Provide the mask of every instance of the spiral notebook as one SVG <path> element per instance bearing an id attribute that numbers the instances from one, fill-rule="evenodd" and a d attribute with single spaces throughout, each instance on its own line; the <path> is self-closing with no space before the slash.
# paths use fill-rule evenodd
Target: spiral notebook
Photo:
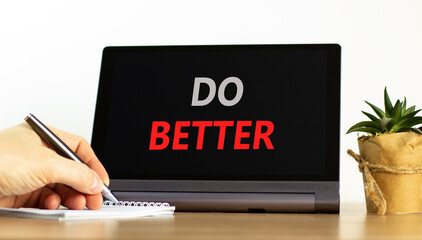
<path id="1" fill-rule="evenodd" d="M 90 210 L 86 209 L 82 210 L 73 210 L 62 208 L 55 210 L 28 208 L 20 208 L 16 209 L 12 208 L 0 208 L 0 216 L 14 217 L 29 218 L 46 219 L 63 221 L 64 220 L 87 220 L 110 219 L 116 219 L 131 218 L 155 216 L 171 215 L 175 212 L 175 207 L 171 206 L 167 203 L 155 202 L 137 202 L 121 201 L 117 204 L 109 201 L 105 201 L 101 209 L 97 210 Z"/>

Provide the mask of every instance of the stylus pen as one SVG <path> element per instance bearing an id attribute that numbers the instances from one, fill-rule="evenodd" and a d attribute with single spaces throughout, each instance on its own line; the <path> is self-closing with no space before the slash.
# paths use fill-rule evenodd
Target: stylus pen
<path id="1" fill-rule="evenodd" d="M 39 120 L 33 115 L 30 112 L 25 119 L 25 120 L 40 137 L 49 145 L 60 155 L 66 158 L 82 163 L 86 165 L 86 163 L 79 158 L 70 148 Z M 118 203 L 117 199 L 108 187 L 103 183 L 103 187 L 102 194 L 105 198 L 109 199 L 111 202 Z"/>

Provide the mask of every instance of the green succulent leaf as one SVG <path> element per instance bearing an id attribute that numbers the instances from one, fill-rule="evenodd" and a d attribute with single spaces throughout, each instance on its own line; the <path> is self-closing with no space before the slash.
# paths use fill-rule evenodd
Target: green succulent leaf
<path id="1" fill-rule="evenodd" d="M 421 111 L 421 109 L 420 109 L 418 110 L 417 110 L 413 112 L 411 112 L 401 117 L 399 120 L 400 121 L 404 119 L 411 118 L 415 116 L 415 115 Z"/>
<path id="2" fill-rule="evenodd" d="M 370 133 L 374 135 L 379 132 L 379 129 L 370 127 L 360 127 L 362 128 L 351 129 L 346 133 L 357 132 L 363 132 Z"/>
<path id="3" fill-rule="evenodd" d="M 365 101 L 374 111 L 381 119 L 386 117 L 385 113 L 379 108 L 372 104 L 367 101 Z"/>
<path id="4" fill-rule="evenodd" d="M 393 130 L 397 125 L 397 120 L 393 119 L 391 119 L 387 124 L 385 128 L 386 129 L 382 131 L 384 132 L 393 132 Z"/>
<path id="5" fill-rule="evenodd" d="M 405 115 L 415 111 L 416 107 L 415 105 L 411 107 L 410 107 L 405 111 Z"/>
<path id="6" fill-rule="evenodd" d="M 391 118 L 383 118 L 381 122 L 381 131 L 384 132 L 387 128 L 387 130 L 392 128 L 396 122 L 397 121 L 395 121 Z"/>
<path id="7" fill-rule="evenodd" d="M 376 129 L 376 132 L 380 132 L 381 130 L 381 125 L 377 123 L 370 121 L 363 121 L 354 125 L 349 129 L 347 133 L 353 132 L 356 131 L 362 131 L 356 129 L 369 128 Z"/>
<path id="8" fill-rule="evenodd" d="M 406 113 L 406 107 L 407 101 L 405 96 L 404 99 L 402 106 L 402 111 L 401 115 L 404 116 Z"/>
<path id="9" fill-rule="evenodd" d="M 397 124 L 400 126 L 406 127 L 410 127 L 420 124 L 422 124 L 422 117 L 418 116 L 410 118 L 408 118 L 404 119 Z"/>
<path id="10" fill-rule="evenodd" d="M 394 107 L 389 115 L 390 115 L 390 117 L 394 119 L 398 119 L 400 117 L 401 113 L 401 102 L 398 100 L 397 100 L 394 106 Z"/>
<path id="11" fill-rule="evenodd" d="M 387 124 L 393 119 L 391 118 L 383 118 L 381 124 L 381 131 L 384 131 L 387 126 Z"/>
<path id="12" fill-rule="evenodd" d="M 422 132 L 419 128 L 405 127 L 401 127 L 403 128 L 399 128 L 396 132 L 405 132 L 410 131 L 415 132 L 421 134 L 422 134 Z"/>
<path id="13" fill-rule="evenodd" d="M 373 115 L 367 112 L 363 111 L 361 112 L 368 117 L 368 118 L 374 122 L 379 123 L 381 126 L 381 120 L 376 117 Z"/>
<path id="14" fill-rule="evenodd" d="M 390 117 L 389 112 L 390 114 L 393 108 L 392 104 L 387 92 L 387 87 L 385 87 L 384 92 L 384 99 L 385 109 L 386 117 Z"/>

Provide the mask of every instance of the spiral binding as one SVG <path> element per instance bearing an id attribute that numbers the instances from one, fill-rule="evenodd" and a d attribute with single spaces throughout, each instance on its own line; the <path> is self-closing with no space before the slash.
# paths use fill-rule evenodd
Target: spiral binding
<path id="1" fill-rule="evenodd" d="M 117 203 L 112 202 L 108 200 L 107 200 L 103 202 L 103 206 L 115 206 L 134 207 L 170 207 L 169 203 L 155 202 L 144 202 L 126 201 L 120 201 Z"/>

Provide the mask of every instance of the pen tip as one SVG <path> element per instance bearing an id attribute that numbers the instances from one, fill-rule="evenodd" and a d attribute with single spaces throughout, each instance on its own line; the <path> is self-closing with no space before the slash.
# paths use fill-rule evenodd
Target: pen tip
<path id="1" fill-rule="evenodd" d="M 120 202 L 118 200 L 111 191 L 112 190 L 108 189 L 104 184 L 104 187 L 102 193 L 103 196 L 112 202 L 117 204 L 118 203 Z"/>

